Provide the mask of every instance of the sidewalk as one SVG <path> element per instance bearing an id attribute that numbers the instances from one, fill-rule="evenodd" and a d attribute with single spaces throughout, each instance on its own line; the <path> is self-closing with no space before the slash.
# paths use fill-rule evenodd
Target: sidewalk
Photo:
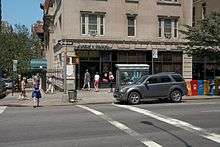
<path id="1" fill-rule="evenodd" d="M 77 91 L 77 101 L 76 101 L 72 103 L 69 102 L 68 95 L 63 93 L 64 92 L 57 92 L 53 94 L 46 94 L 42 92 L 43 99 L 42 97 L 40 104 L 42 106 L 69 106 L 78 104 L 82 105 L 91 104 L 109 104 L 114 102 L 115 100 L 113 97 L 113 93 L 108 93 L 108 89 L 102 89 L 98 92 L 93 91 L 95 90 L 87 91 L 81 91 L 83 90 Z M 22 107 L 28 107 L 33 106 L 33 102 L 31 96 L 31 89 L 28 89 L 27 91 L 27 95 L 29 99 L 30 100 L 18 100 L 19 94 L 20 93 L 14 93 L 13 97 L 11 93 L 6 96 L 5 98 L 1 99 L 0 100 L 0 106 Z M 218 99 L 220 99 L 220 96 L 184 96 L 182 101 L 197 100 Z"/>

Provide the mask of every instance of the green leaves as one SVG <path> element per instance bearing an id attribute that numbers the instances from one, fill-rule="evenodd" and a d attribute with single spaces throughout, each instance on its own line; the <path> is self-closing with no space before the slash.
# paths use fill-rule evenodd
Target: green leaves
<path id="1" fill-rule="evenodd" d="M 19 74 L 26 74 L 28 71 L 31 58 L 37 57 L 40 55 L 35 55 L 39 53 L 34 50 L 40 48 L 40 46 L 36 46 L 40 44 L 40 40 L 35 36 L 35 38 L 32 37 L 34 36 L 31 36 L 29 31 L 28 28 L 23 25 L 15 25 L 14 30 L 11 29 L 11 26 L 5 27 L 4 28 L 0 34 L 0 70 L 1 70 L 8 75 L 12 75 L 12 70 L 13 60 L 18 60 L 18 64 L 17 68 Z M 7 31 L 10 30 L 12 31 Z"/>
<path id="2" fill-rule="evenodd" d="M 208 57 L 211 59 L 216 59 L 220 57 L 220 48 L 219 50 L 220 44 L 220 14 L 218 13 L 213 13 L 207 17 L 199 22 L 198 25 L 199 26 L 193 27 L 189 26 L 185 26 L 185 30 L 181 30 L 180 32 L 185 35 L 185 39 L 188 41 L 185 43 L 186 47 L 185 50 L 187 54 L 192 55 L 196 57 Z"/>

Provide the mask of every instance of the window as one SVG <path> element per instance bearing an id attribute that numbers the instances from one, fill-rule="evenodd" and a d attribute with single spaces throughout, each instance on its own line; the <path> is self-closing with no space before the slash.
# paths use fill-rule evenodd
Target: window
<path id="1" fill-rule="evenodd" d="M 167 39 L 171 38 L 171 34 L 172 28 L 171 19 L 165 19 L 164 22 L 164 34 L 165 38 L 169 38 Z"/>
<path id="2" fill-rule="evenodd" d="M 100 16 L 100 35 L 104 35 L 104 16 Z"/>
<path id="3" fill-rule="evenodd" d="M 135 36 L 135 17 L 127 17 L 128 21 L 128 36 Z"/>
<path id="4" fill-rule="evenodd" d="M 193 7 L 192 22 L 192 25 L 194 28 L 195 24 L 195 7 Z"/>
<path id="5" fill-rule="evenodd" d="M 159 83 L 158 77 L 152 77 L 148 79 L 150 85 L 151 84 Z"/>
<path id="6" fill-rule="evenodd" d="M 206 3 L 203 3 L 202 6 L 202 19 L 204 19 L 206 15 Z"/>
<path id="7" fill-rule="evenodd" d="M 93 35 L 97 35 L 97 15 L 89 15 L 89 21 L 88 28 L 89 34 L 93 36 Z"/>
<path id="8" fill-rule="evenodd" d="M 85 35 L 86 34 L 86 30 L 84 29 L 86 29 L 85 24 L 86 21 L 85 20 L 86 16 L 85 18 L 85 14 L 82 14 L 81 17 L 81 34 Z"/>
<path id="9" fill-rule="evenodd" d="M 104 35 L 104 30 L 105 32 L 104 27 L 105 27 L 104 22 L 104 15 L 96 14 L 81 14 L 81 34 L 84 35 L 89 35 L 93 36 L 100 35 Z"/>
<path id="10" fill-rule="evenodd" d="M 161 83 L 166 83 L 171 82 L 171 78 L 170 80 L 169 76 L 161 76 L 160 79 L 161 79 Z"/>
<path id="11" fill-rule="evenodd" d="M 174 37 L 177 37 L 178 31 L 178 23 L 176 19 L 174 21 Z"/>
<path id="12" fill-rule="evenodd" d="M 162 37 L 162 31 L 161 26 L 162 26 L 161 22 L 162 22 L 160 18 L 159 21 L 159 37 Z"/>
<path id="13" fill-rule="evenodd" d="M 168 39 L 175 38 L 179 37 L 178 36 L 178 18 L 168 18 L 164 17 L 166 18 L 159 18 L 158 21 L 159 21 L 158 24 L 158 36 L 160 37 L 164 37 Z"/>
<path id="14" fill-rule="evenodd" d="M 184 81 L 182 77 L 179 75 L 171 75 L 173 79 L 177 82 L 181 82 Z"/>

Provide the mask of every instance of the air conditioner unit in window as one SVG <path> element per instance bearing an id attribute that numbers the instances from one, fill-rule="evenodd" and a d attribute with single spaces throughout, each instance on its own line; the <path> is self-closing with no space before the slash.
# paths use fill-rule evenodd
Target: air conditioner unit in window
<path id="1" fill-rule="evenodd" d="M 89 30 L 89 35 L 94 37 L 97 36 L 97 30 Z"/>

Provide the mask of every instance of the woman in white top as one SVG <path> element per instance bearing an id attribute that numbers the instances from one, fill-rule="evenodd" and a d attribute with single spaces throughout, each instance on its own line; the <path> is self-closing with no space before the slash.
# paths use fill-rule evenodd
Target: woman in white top
<path id="1" fill-rule="evenodd" d="M 99 91 L 99 87 L 98 89 L 99 85 L 99 81 L 100 77 L 97 71 L 96 74 L 94 77 L 94 82 L 95 92 L 98 92 Z"/>

